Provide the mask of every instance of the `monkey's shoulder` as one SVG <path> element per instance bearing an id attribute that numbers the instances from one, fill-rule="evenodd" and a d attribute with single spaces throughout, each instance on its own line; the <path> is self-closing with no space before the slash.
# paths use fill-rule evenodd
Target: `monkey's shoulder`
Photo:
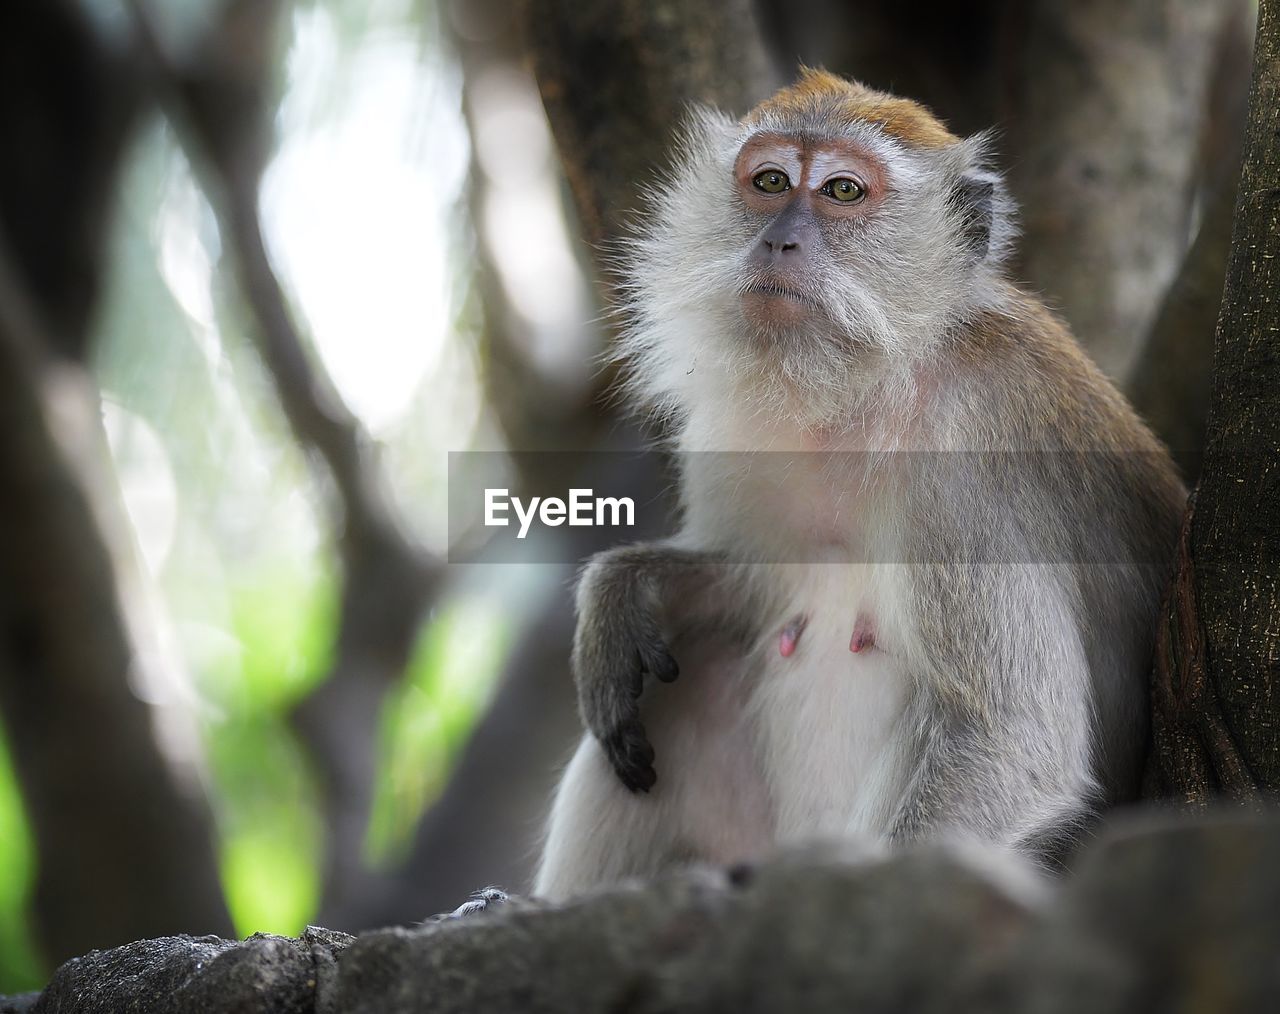
<path id="1" fill-rule="evenodd" d="M 944 368 L 958 385 L 971 385 L 980 396 L 965 399 L 973 414 L 987 416 L 981 429 L 1012 448 L 1123 452 L 1151 455 L 1172 473 L 1174 467 L 1165 450 L 1114 383 L 1099 369 L 1062 320 L 1033 296 L 1010 287 L 1010 296 L 1000 308 L 984 311 L 962 327 Z"/>

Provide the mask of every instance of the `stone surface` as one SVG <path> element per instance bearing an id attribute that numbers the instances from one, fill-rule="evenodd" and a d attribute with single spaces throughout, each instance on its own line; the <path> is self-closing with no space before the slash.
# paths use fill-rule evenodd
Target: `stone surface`
<path id="1" fill-rule="evenodd" d="M 1219 1012 L 1280 1011 L 1280 820 L 1228 815 L 1208 822 L 1120 822 L 1087 850 L 1073 873 L 1055 883 L 1008 855 L 957 844 L 924 846 L 890 856 L 875 850 L 848 847 L 801 850 L 754 869 L 683 874 L 647 887 L 624 886 L 557 907 L 519 900 L 470 916 L 368 933 L 358 939 L 313 928 L 297 939 L 260 935 L 238 943 L 211 938 L 170 937 L 92 953 L 62 965 L 41 997 L 0 998 L 0 1014 L 232 1014 L 419 1014 L 546 1012 L 771 1012 L 783 1010 L 974 1014 L 1201 1010 Z"/>

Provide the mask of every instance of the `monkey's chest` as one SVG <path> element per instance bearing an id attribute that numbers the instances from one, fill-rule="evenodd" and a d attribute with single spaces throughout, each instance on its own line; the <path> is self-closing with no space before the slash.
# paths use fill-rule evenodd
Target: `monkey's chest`
<path id="1" fill-rule="evenodd" d="M 860 832 L 878 833 L 887 826 L 900 793 L 904 767 L 903 718 L 907 696 L 906 676 L 895 653 L 894 568 L 872 565 L 813 564 L 788 566 L 779 577 L 786 589 L 784 613 L 753 650 L 752 711 L 765 779 L 773 807 L 778 842 Z"/>

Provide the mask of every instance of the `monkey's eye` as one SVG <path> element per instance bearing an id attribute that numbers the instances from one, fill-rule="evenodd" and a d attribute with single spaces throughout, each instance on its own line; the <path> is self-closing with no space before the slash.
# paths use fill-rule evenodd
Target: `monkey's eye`
<path id="1" fill-rule="evenodd" d="M 784 172 L 776 170 L 764 170 L 756 175 L 752 181 L 754 186 L 761 191 L 771 194 L 778 194 L 791 188 L 791 182 Z"/>
<path id="2" fill-rule="evenodd" d="M 836 178 L 829 181 L 821 188 L 821 192 L 843 203 L 855 203 L 865 197 L 866 191 L 862 184 L 851 178 Z"/>

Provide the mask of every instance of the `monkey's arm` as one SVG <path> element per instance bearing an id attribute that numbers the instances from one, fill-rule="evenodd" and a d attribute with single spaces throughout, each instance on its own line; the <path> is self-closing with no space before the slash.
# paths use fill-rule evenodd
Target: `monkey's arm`
<path id="1" fill-rule="evenodd" d="M 894 840 L 911 840 L 948 829 L 1031 851 L 1043 850 L 1086 818 L 1097 803 L 1098 788 L 1091 766 L 1091 682 L 1071 593 L 1069 567 L 1041 564 L 971 564 L 921 567 L 915 575 L 919 617 L 918 644 L 934 646 L 932 658 L 916 657 L 912 669 L 919 673 L 913 704 L 916 763 L 908 775 L 907 789 L 890 833 Z"/>
<path id="2" fill-rule="evenodd" d="M 577 593 L 577 620 L 572 665 L 583 723 L 600 742 L 616 774 L 630 791 L 647 791 L 655 784 L 654 754 L 640 719 L 639 701 L 648 675 L 670 683 L 680 672 L 668 646 L 672 633 L 668 617 L 676 605 L 689 616 L 696 613 L 719 569 L 716 555 L 659 542 L 618 548 L 595 555 L 581 576 Z"/>

